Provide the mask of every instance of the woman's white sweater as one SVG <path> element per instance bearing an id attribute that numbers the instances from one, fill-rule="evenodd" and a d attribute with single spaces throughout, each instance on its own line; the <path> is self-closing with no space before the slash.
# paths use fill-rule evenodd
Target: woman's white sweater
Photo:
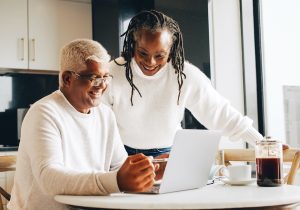
<path id="1" fill-rule="evenodd" d="M 245 116 L 242 116 L 236 109 L 232 107 L 228 101 L 218 94 L 211 84 L 210 80 L 195 66 L 185 61 L 184 70 L 186 77 L 183 83 L 179 103 L 177 105 L 178 90 L 177 75 L 170 61 L 159 72 L 152 76 L 145 76 L 133 58 L 131 65 L 133 72 L 133 82 L 139 90 L 142 96 L 141 98 L 136 90 L 134 91 L 133 98 L 133 107 L 130 100 L 132 90 L 125 76 L 125 67 L 118 65 L 112 60 L 110 67 L 110 72 L 113 76 L 113 80 L 104 94 L 103 101 L 111 106 L 116 116 L 117 122 L 122 140 L 125 145 L 135 148 L 142 149 L 159 148 L 168 147 L 172 145 L 176 131 L 181 128 L 181 122 L 183 118 L 185 107 L 191 112 L 199 122 L 209 129 L 221 130 L 225 136 L 229 136 L 233 140 L 243 139 L 253 145 L 255 141 L 263 139 L 262 137 L 252 126 L 252 120 Z M 124 58 L 118 58 L 117 63 L 124 63 Z"/>

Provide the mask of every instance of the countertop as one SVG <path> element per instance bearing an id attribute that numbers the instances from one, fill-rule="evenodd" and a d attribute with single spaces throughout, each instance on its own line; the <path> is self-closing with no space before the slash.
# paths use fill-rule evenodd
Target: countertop
<path id="1" fill-rule="evenodd" d="M 4 146 L 0 146 L 0 152 L 11 151 L 17 151 L 18 150 L 18 146 L 10 146 L 6 147 Z"/>

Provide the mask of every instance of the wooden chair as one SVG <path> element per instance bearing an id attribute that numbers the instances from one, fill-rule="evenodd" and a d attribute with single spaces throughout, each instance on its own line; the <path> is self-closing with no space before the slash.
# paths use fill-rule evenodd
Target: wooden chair
<path id="1" fill-rule="evenodd" d="M 15 171 L 16 167 L 15 169 L 16 160 L 16 156 L 9 155 L 7 156 L 0 156 L 0 172 L 2 172 Z M 3 210 L 2 195 L 8 202 L 10 199 L 10 194 L 7 192 L 0 186 L 0 195 L 1 193 L 0 200 L 0 210 Z"/>
<path id="2" fill-rule="evenodd" d="M 220 150 L 217 156 L 216 163 L 216 164 L 220 165 L 224 165 L 227 166 L 231 164 L 231 161 L 251 162 L 255 162 L 255 150 L 253 149 L 223 149 L 225 150 Z M 292 164 L 288 174 L 284 178 L 284 182 L 290 185 L 294 183 L 296 173 L 298 168 L 299 168 L 300 156 L 300 149 L 292 148 L 283 151 L 283 162 L 291 162 Z"/>

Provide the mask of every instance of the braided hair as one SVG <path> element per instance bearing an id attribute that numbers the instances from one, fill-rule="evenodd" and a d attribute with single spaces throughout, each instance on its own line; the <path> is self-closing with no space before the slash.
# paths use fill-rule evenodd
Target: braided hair
<path id="1" fill-rule="evenodd" d="M 178 24 L 176 21 L 160 12 L 153 10 L 147 11 L 142 11 L 132 18 L 126 31 L 121 36 L 125 36 L 123 46 L 122 55 L 126 61 L 124 65 L 125 67 L 125 74 L 128 81 L 131 86 L 131 105 L 133 105 L 133 94 L 135 89 L 139 93 L 140 97 L 142 97 L 141 93 L 133 82 L 133 75 L 132 70 L 130 65 L 132 58 L 134 54 L 134 50 L 136 39 L 136 35 L 139 31 L 144 29 L 149 30 L 152 32 L 161 31 L 165 29 L 171 34 L 172 38 L 172 45 L 170 51 L 170 55 L 168 62 L 172 57 L 172 64 L 175 69 L 175 74 L 177 74 L 178 88 L 179 94 L 178 92 L 177 104 L 179 104 L 179 100 L 183 83 L 183 81 L 186 77 L 183 71 L 184 67 L 184 53 L 182 33 L 181 32 Z M 115 59 L 116 64 L 121 65 L 116 62 Z"/>

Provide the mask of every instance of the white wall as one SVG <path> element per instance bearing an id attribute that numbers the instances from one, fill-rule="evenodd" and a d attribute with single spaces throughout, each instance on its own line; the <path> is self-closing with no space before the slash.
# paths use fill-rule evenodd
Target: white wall
<path id="1" fill-rule="evenodd" d="M 211 64 L 212 80 L 218 92 L 229 100 L 234 107 L 242 113 L 244 113 L 243 76 L 242 55 L 241 29 L 240 22 L 240 9 L 239 0 L 209 0 L 209 4 L 210 38 Z M 244 143 L 242 142 L 234 143 L 227 140 L 223 139 L 221 143 L 221 148 L 243 147 Z"/>
<path id="2" fill-rule="evenodd" d="M 261 3 L 261 21 L 262 37 L 263 59 L 263 63 L 265 92 L 265 108 L 266 130 L 266 134 L 281 140 L 285 140 L 284 108 L 283 97 L 283 85 L 300 85 L 300 12 L 300 0 L 287 0 L 283 1 L 279 0 L 263 0 Z"/>

